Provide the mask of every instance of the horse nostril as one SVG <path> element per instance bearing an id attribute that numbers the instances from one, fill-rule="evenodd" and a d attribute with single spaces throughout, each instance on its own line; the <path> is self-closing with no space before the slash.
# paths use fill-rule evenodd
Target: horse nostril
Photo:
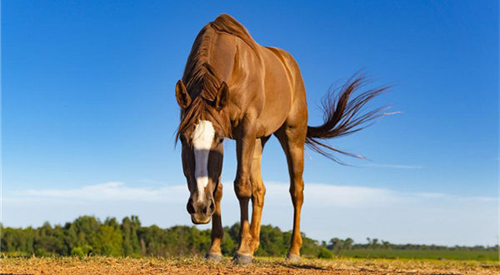
<path id="1" fill-rule="evenodd" d="M 215 212 L 215 203 L 213 199 L 211 200 L 210 201 L 210 205 L 209 210 L 210 212 L 208 213 L 212 213 Z"/>
<path id="2" fill-rule="evenodd" d="M 194 214 L 195 212 L 195 211 L 192 200 L 190 199 L 188 202 L 187 206 L 187 210 L 189 214 Z"/>

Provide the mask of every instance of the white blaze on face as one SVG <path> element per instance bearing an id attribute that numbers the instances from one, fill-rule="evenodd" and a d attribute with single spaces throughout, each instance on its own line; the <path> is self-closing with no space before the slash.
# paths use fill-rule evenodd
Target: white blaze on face
<path id="1" fill-rule="evenodd" d="M 201 201 L 204 197 L 204 192 L 205 188 L 208 184 L 209 180 L 208 169 L 208 162 L 209 154 L 215 134 L 215 131 L 211 122 L 205 120 L 201 120 L 195 127 L 192 137 L 194 150 L 195 160 L 195 177 L 197 182 L 198 194 L 198 201 Z"/>

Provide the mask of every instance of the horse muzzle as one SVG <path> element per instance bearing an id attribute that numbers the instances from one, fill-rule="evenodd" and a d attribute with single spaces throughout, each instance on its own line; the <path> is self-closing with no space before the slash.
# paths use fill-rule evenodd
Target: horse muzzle
<path id="1" fill-rule="evenodd" d="M 188 213 L 191 215 L 191 219 L 194 224 L 206 224 L 210 222 L 213 214 L 215 211 L 215 203 L 213 198 L 211 198 L 208 203 L 203 201 L 192 202 L 194 201 L 190 199 L 188 202 L 187 209 Z"/>
<path id="2" fill-rule="evenodd" d="M 211 215 L 207 217 L 208 216 L 204 216 L 193 214 L 191 215 L 191 219 L 194 225 L 195 224 L 208 224 L 211 220 L 212 216 Z"/>

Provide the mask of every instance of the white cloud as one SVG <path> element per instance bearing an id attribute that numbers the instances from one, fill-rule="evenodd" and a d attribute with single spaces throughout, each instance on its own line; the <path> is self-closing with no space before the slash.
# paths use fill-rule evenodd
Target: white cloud
<path id="1" fill-rule="evenodd" d="M 422 169 L 425 167 L 418 165 L 409 165 L 391 164 L 368 164 L 361 167 L 367 167 L 382 168 L 401 169 Z"/>
<path id="2" fill-rule="evenodd" d="M 372 207 L 392 205 L 402 202 L 404 200 L 400 194 L 388 189 L 365 187 L 329 185 L 318 183 L 309 183 L 305 185 L 305 200 L 313 207 L 330 207 L 353 208 Z M 266 198 L 267 201 L 273 200 L 280 201 L 279 197 L 288 196 L 289 185 L 281 183 L 272 183 L 266 184 L 267 189 Z M 287 200 L 286 204 L 289 204 Z"/>
<path id="3" fill-rule="evenodd" d="M 179 198 L 178 194 L 182 193 L 186 190 L 186 186 L 173 186 L 151 187 L 129 187 L 121 182 L 109 182 L 107 183 L 84 186 L 80 188 L 72 189 L 31 189 L 15 192 L 14 195 L 18 198 L 56 198 L 70 200 L 76 199 L 81 200 L 100 201 L 105 200 L 144 201 L 163 201 L 167 199 L 171 199 L 175 200 Z"/>
<path id="4" fill-rule="evenodd" d="M 189 197 L 187 187 L 183 185 L 130 187 L 121 182 L 110 182 L 100 184 L 90 185 L 72 189 L 29 189 L 14 192 L 11 196 L 4 198 L 4 201 L 15 200 L 23 201 L 40 200 L 61 200 L 77 202 L 94 201 L 139 201 L 173 203 L 184 202 Z M 319 183 L 307 183 L 305 188 L 306 199 L 311 206 L 351 208 L 376 207 L 393 205 L 421 198 L 427 199 L 444 197 L 447 195 L 436 193 L 421 193 L 409 194 L 381 188 L 330 185 Z M 266 187 L 266 201 L 271 204 L 278 205 L 289 205 L 289 184 L 277 182 L 267 182 Z M 225 192 L 233 184 L 225 183 Z"/>
<path id="5" fill-rule="evenodd" d="M 360 243 L 369 237 L 404 243 L 466 244 L 471 245 L 480 244 L 491 245 L 497 242 L 498 199 L 494 197 L 469 197 L 427 192 L 413 193 L 380 188 L 330 185 L 318 183 L 307 183 L 305 187 L 305 200 L 302 215 L 302 230 L 315 239 L 327 240 L 334 236 L 346 238 L 351 237 Z M 112 216 L 119 218 L 130 215 L 138 215 L 145 225 L 156 224 L 165 227 L 177 224 L 190 224 L 190 220 L 185 208 L 189 193 L 185 185 L 171 185 L 129 186 L 121 182 L 109 182 L 70 189 L 36 189 L 20 190 L 3 195 L 3 223 L 7 226 L 37 226 L 48 220 L 52 223 L 63 223 L 72 220 L 80 215 L 95 215 L 101 218 Z M 293 211 L 287 184 L 276 182 L 266 182 L 267 190 L 263 215 L 263 224 L 271 224 L 279 226 L 285 230 L 291 229 Z M 222 205 L 224 225 L 229 225 L 239 220 L 239 206 L 231 183 L 225 183 L 224 188 L 224 196 Z"/>
<path id="6" fill-rule="evenodd" d="M 149 179 L 142 179 L 140 180 L 139 181 L 139 182 L 146 183 L 155 184 L 162 185 L 166 185 L 166 183 L 162 181 L 155 180 Z"/>

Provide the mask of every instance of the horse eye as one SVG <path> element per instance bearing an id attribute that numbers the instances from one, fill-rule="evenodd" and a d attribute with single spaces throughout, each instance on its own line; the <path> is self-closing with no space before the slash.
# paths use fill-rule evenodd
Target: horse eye
<path id="1" fill-rule="evenodd" d="M 222 138 L 219 138 L 218 143 L 219 144 L 221 144 L 224 140 L 223 136 Z"/>

